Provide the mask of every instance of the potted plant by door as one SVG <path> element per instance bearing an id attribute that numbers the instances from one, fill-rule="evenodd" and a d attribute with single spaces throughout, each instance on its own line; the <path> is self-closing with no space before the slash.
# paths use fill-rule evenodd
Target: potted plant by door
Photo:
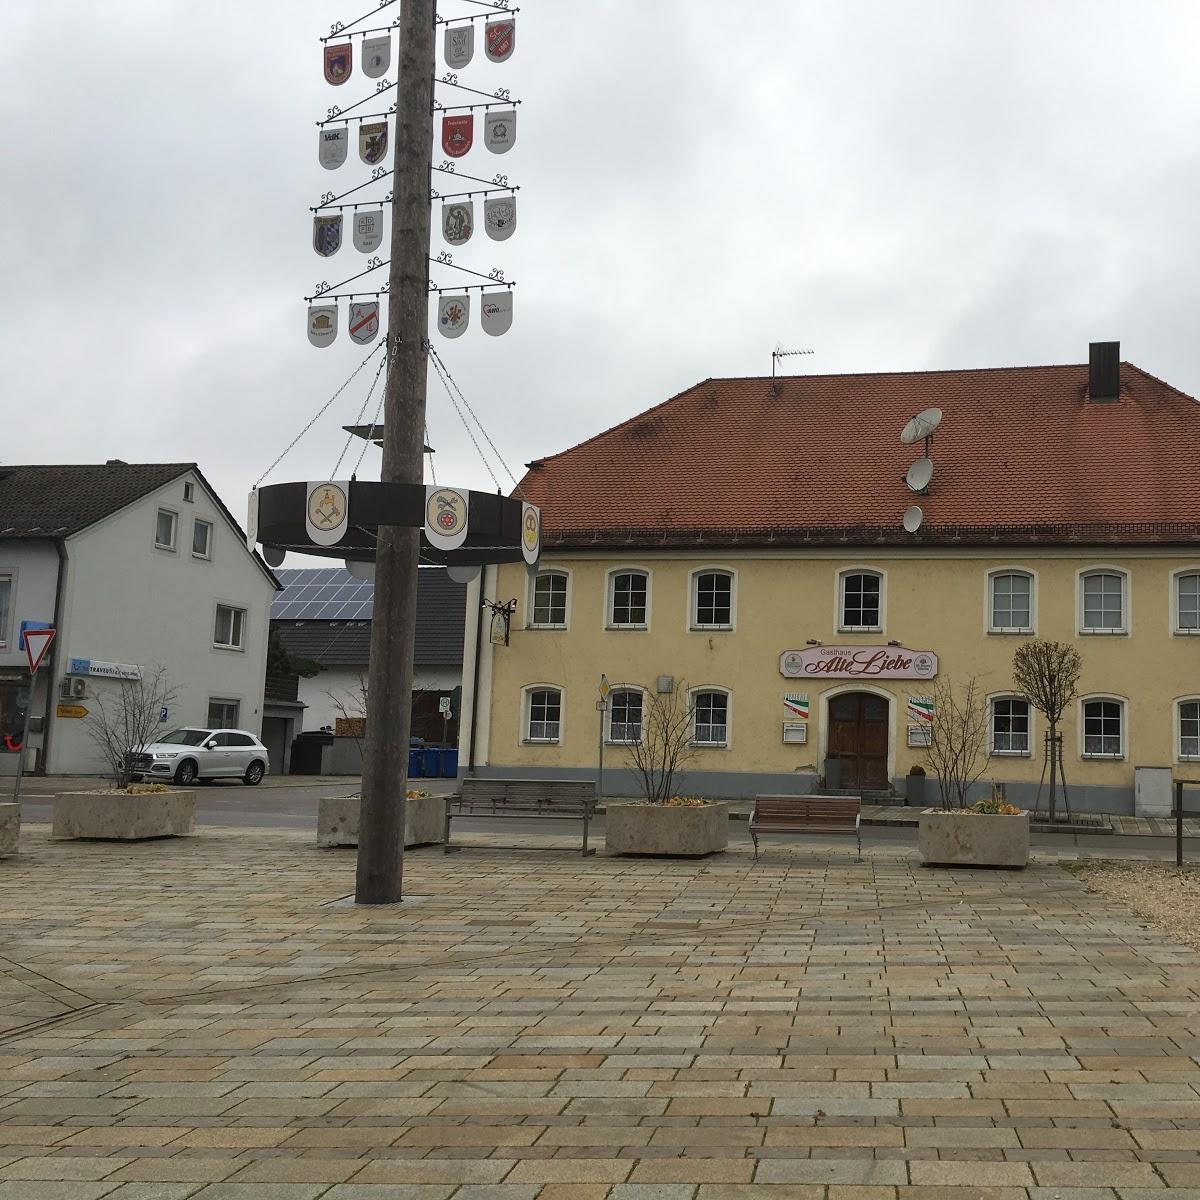
<path id="1" fill-rule="evenodd" d="M 924 807 L 925 801 L 926 771 L 918 764 L 914 764 L 909 770 L 905 780 L 906 790 L 906 804 L 911 806 Z"/>
<path id="2" fill-rule="evenodd" d="M 674 784 L 676 772 L 694 754 L 693 737 L 694 707 L 681 680 L 667 693 L 645 689 L 642 721 L 626 745 L 630 763 L 638 776 L 643 798 L 636 801 L 606 805 L 606 852 L 611 855 L 649 855 L 697 857 L 723 851 L 727 844 L 728 815 L 724 805 L 699 797 L 676 794 Z"/>

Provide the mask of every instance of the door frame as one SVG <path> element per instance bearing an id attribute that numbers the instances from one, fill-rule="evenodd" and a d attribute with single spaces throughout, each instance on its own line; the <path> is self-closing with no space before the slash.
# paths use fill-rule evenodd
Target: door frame
<path id="1" fill-rule="evenodd" d="M 898 701 L 895 694 L 881 687 L 855 681 L 849 681 L 845 684 L 830 688 L 820 694 L 821 716 L 819 746 L 818 770 L 822 772 L 827 751 L 830 726 L 829 700 L 850 693 L 866 693 L 885 699 L 888 703 L 888 741 L 886 762 L 887 784 L 891 785 L 895 777 L 896 731 L 896 712 Z"/>

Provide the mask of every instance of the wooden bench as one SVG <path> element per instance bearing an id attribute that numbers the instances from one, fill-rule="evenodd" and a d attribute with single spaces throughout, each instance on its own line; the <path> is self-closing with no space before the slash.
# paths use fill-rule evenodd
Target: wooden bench
<path id="1" fill-rule="evenodd" d="M 595 784 L 591 781 L 542 779 L 538 780 L 466 778 L 462 782 L 460 792 L 447 797 L 445 832 L 445 853 L 462 849 L 450 845 L 450 825 L 453 817 L 574 819 L 582 821 L 582 853 L 585 857 L 596 853 L 588 847 L 589 825 L 595 814 L 596 804 Z"/>
<path id="2" fill-rule="evenodd" d="M 755 797 L 755 808 L 749 825 L 756 861 L 758 857 L 758 839 L 760 834 L 801 834 L 814 833 L 847 834 L 856 837 L 857 861 L 861 861 L 861 800 L 853 797 L 761 795 Z"/>

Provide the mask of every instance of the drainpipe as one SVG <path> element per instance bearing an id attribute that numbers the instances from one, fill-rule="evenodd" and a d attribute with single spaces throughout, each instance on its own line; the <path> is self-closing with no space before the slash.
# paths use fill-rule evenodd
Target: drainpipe
<path id="1" fill-rule="evenodd" d="M 475 766 L 475 750 L 477 741 L 479 681 L 483 619 L 483 599 L 486 589 L 488 568 L 486 564 L 481 567 L 479 598 L 477 609 L 476 637 L 474 651 L 471 723 L 471 733 L 466 770 L 466 774 L 474 776 Z"/>
<path id="2" fill-rule="evenodd" d="M 39 766 L 35 773 L 44 776 L 47 772 L 52 727 L 51 708 L 54 703 L 56 664 L 59 658 L 58 652 L 63 644 L 63 634 L 60 628 L 65 575 L 68 560 L 64 539 L 56 539 L 54 543 L 58 559 L 53 625 L 56 631 L 56 635 L 48 653 L 49 657 L 46 676 L 46 698 L 43 718 L 42 753 Z M 26 752 L 22 747 L 22 756 Z"/>

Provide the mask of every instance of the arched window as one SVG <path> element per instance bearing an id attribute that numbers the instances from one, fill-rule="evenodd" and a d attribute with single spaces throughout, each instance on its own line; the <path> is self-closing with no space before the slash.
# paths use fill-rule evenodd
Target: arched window
<path id="1" fill-rule="evenodd" d="M 648 609 L 648 573 L 641 570 L 620 570 L 609 575 L 608 626 L 615 628 L 646 628 Z"/>
<path id="2" fill-rule="evenodd" d="M 1124 756 L 1125 736 L 1124 703 L 1119 698 L 1088 698 L 1082 702 L 1083 722 L 1083 758 L 1117 758 Z"/>
<path id="3" fill-rule="evenodd" d="M 1178 753 L 1180 760 L 1193 761 L 1200 761 L 1200 699 L 1190 699 L 1179 702 L 1177 708 Z"/>
<path id="4" fill-rule="evenodd" d="M 1200 572 L 1180 572 L 1175 577 L 1174 584 L 1176 616 L 1175 633 L 1200 634 Z"/>
<path id="5" fill-rule="evenodd" d="M 693 743 L 699 746 L 727 746 L 729 738 L 729 695 L 725 691 L 706 689 L 693 692 Z"/>
<path id="6" fill-rule="evenodd" d="M 692 577 L 692 627 L 702 629 L 730 629 L 733 622 L 733 573 L 725 570 L 714 569 L 695 572 Z"/>
<path id="7" fill-rule="evenodd" d="M 844 571 L 839 577 L 839 630 L 844 631 L 878 631 L 882 629 L 883 619 L 883 578 L 880 572 L 868 570 Z"/>
<path id="8" fill-rule="evenodd" d="M 1084 573 L 1080 580 L 1080 633 L 1127 633 L 1128 610 L 1127 577 L 1124 572 L 1113 569 L 1100 569 Z"/>
<path id="9" fill-rule="evenodd" d="M 534 687 L 526 691 L 526 740 L 530 742 L 556 742 L 560 740 L 562 717 L 562 694 L 559 689 L 551 687 Z"/>
<path id="10" fill-rule="evenodd" d="M 1030 756 L 1030 738 L 1031 720 L 1030 705 L 1028 701 L 1019 697 L 1006 696 L 993 698 L 991 702 L 991 754 Z"/>
<path id="11" fill-rule="evenodd" d="M 992 573 L 989 578 L 989 631 L 997 633 L 1030 633 L 1033 629 L 1033 578 L 1028 572 L 1004 570 Z"/>
<path id="12" fill-rule="evenodd" d="M 611 691 L 609 698 L 610 707 L 609 720 L 609 742 L 629 744 L 640 742 L 642 733 L 643 709 L 643 693 L 639 690 L 622 688 Z"/>

